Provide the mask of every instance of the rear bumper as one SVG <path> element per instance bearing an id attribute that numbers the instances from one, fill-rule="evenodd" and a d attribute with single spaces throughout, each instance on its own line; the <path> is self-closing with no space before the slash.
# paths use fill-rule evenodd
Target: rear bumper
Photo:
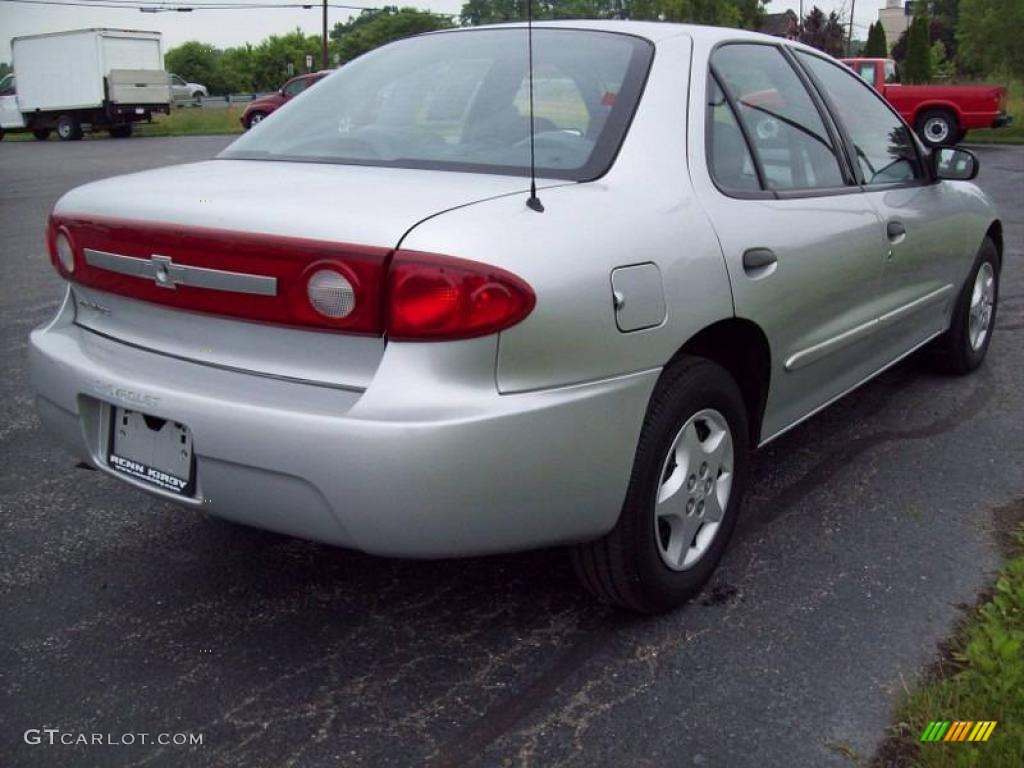
<path id="1" fill-rule="evenodd" d="M 994 128 L 1000 128 L 1009 125 L 1013 122 L 1013 115 L 1003 114 L 996 117 L 992 122 L 991 127 Z"/>
<path id="2" fill-rule="evenodd" d="M 494 337 L 439 345 L 390 343 L 371 386 L 364 392 L 280 380 L 178 360 L 115 342 L 74 325 L 70 301 L 52 323 L 31 333 L 30 372 L 41 419 L 79 457 L 125 482 L 167 499 L 254 526 L 385 555 L 421 557 L 457 556 L 526 549 L 593 538 L 614 526 L 626 489 L 643 415 L 659 371 L 648 371 L 593 383 L 514 395 L 498 395 L 494 382 Z M 193 498 L 183 498 L 116 474 L 106 464 L 110 405 L 123 405 L 187 424 L 194 435 L 197 489 Z"/>

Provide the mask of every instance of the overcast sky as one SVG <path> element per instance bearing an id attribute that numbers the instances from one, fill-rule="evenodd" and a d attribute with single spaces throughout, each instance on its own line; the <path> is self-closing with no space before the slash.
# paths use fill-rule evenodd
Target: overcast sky
<path id="1" fill-rule="evenodd" d="M 31 5 L 0 0 L 0 61 L 11 61 L 10 39 L 16 36 L 89 27 L 105 27 L 156 30 L 163 33 L 164 50 L 188 40 L 196 39 L 222 47 L 238 45 L 245 42 L 255 43 L 271 34 L 286 32 L 298 26 L 308 33 L 320 33 L 321 9 L 273 9 L 220 11 L 211 10 L 188 13 L 142 13 L 137 9 L 89 8 Z M 857 35 L 865 38 L 867 25 L 874 21 L 885 0 L 855 0 Z M 410 0 L 396 3 L 440 12 L 457 14 L 464 0 Z M 804 0 L 805 11 L 815 4 L 827 11 L 850 6 L 847 0 Z M 799 8 L 800 0 L 772 0 L 768 6 L 770 12 Z M 329 24 L 344 20 L 355 12 L 329 8 Z M 348 0 L 353 5 L 377 5 L 373 0 Z M 99 2 L 131 2 L 131 0 L 95 0 Z M 279 0 L 283 2 L 300 2 L 304 0 Z M 167 0 L 180 4 L 186 0 Z M 226 2 L 241 2 L 245 0 L 226 0 Z"/>

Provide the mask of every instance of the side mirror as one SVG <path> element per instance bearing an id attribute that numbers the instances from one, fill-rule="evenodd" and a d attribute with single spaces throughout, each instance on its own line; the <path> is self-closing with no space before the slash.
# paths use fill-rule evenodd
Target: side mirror
<path id="1" fill-rule="evenodd" d="M 934 177 L 939 180 L 950 180 L 965 181 L 974 179 L 978 174 L 980 167 L 978 159 L 973 153 L 965 149 L 942 147 L 933 151 L 932 156 L 934 167 Z"/>

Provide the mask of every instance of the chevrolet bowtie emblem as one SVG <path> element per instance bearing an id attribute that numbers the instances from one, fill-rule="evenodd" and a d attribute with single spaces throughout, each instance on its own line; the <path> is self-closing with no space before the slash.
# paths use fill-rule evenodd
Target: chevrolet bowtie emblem
<path id="1" fill-rule="evenodd" d="M 157 286 L 171 289 L 175 289 L 178 284 L 183 281 L 178 273 L 182 272 L 182 268 L 173 264 L 172 258 L 156 254 L 153 254 L 150 259 L 153 269 L 153 277 Z"/>

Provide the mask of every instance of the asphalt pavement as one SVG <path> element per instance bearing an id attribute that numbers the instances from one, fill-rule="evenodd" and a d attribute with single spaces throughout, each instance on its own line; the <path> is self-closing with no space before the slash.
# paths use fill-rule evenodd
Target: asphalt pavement
<path id="1" fill-rule="evenodd" d="M 229 138 L 194 137 L 119 141 L 0 143 L 0 329 L 7 372 L 0 380 L 0 763 L 6 766 L 512 766 L 846 766 L 870 756 L 885 732 L 898 691 L 935 657 L 937 645 L 1000 564 L 994 533 L 996 510 L 1024 499 L 1024 249 L 1024 148 L 980 147 L 981 184 L 1001 206 L 1007 246 L 997 326 L 986 366 L 968 378 L 945 378 L 909 360 L 769 446 L 756 457 L 750 494 L 732 548 L 702 596 L 671 616 L 643 620 L 596 605 L 579 590 L 561 550 L 459 561 L 418 562 L 381 559 L 230 525 L 152 498 L 99 473 L 77 469 L 39 425 L 26 379 L 26 336 L 52 315 L 62 290 L 43 250 L 45 215 L 62 192 L 87 180 L 213 156 Z M 74 734 L 201 733 L 202 746 L 26 744 L 25 731 L 48 728 Z M 980 717 L 986 713 L 948 713 L 935 718 Z"/>

